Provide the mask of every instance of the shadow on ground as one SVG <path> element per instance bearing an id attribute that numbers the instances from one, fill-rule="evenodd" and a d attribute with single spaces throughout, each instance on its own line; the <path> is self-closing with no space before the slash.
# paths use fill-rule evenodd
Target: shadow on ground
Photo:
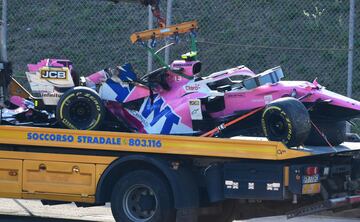
<path id="1" fill-rule="evenodd" d="M 0 215 L 0 222 L 90 222 L 86 220 L 82 220 L 64 219 L 56 219 L 43 217 L 29 216 L 16 216 Z"/>

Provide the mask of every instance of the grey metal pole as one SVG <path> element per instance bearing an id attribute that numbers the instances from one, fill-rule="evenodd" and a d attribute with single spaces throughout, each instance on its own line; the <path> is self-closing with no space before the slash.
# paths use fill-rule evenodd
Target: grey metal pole
<path id="1" fill-rule="evenodd" d="M 2 3 L 2 13 L 1 30 L 1 60 L 4 62 L 8 62 L 7 47 L 7 0 L 3 0 Z"/>
<path id="2" fill-rule="evenodd" d="M 353 65 L 354 45 L 354 39 L 355 19 L 355 0 L 349 0 L 350 4 L 349 19 L 349 36 L 348 55 L 348 69 L 347 88 L 347 95 L 348 97 L 352 97 L 352 89 L 353 69 Z M 346 132 L 350 132 L 350 125 L 348 124 L 347 123 Z"/>
<path id="3" fill-rule="evenodd" d="M 151 7 L 150 5 L 148 8 L 148 29 L 153 29 L 153 16 L 152 12 Z M 147 73 L 151 72 L 153 68 L 153 58 L 150 52 L 148 52 L 148 60 L 147 69 Z M 148 46 L 150 47 L 151 41 L 150 39 L 148 42 Z"/>
<path id="4" fill-rule="evenodd" d="M 173 2 L 172 0 L 168 0 L 167 3 L 167 7 L 166 22 L 166 26 L 171 25 L 172 12 L 172 8 Z M 170 53 L 170 49 L 168 46 L 165 50 L 165 60 L 166 64 L 169 64 Z"/>
<path id="5" fill-rule="evenodd" d="M 355 18 L 355 0 L 350 0 L 350 4 L 349 21 L 349 36 L 348 55 L 348 69 L 347 88 L 347 96 L 350 97 L 352 96 L 352 85 L 353 69 L 353 65 L 354 45 L 354 38 Z"/>

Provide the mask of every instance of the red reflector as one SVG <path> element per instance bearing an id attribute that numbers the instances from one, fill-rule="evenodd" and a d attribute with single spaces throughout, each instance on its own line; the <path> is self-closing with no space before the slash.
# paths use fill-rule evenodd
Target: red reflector
<path id="1" fill-rule="evenodd" d="M 349 198 L 349 202 L 352 204 L 360 202 L 360 196 L 354 196 Z"/>
<path id="2" fill-rule="evenodd" d="M 318 167 L 307 167 L 306 170 L 306 175 L 311 176 L 315 175 L 319 173 L 319 171 Z"/>

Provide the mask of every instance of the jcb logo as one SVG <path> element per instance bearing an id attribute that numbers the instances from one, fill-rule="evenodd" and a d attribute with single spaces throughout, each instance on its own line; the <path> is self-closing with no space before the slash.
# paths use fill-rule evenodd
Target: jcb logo
<path id="1" fill-rule="evenodd" d="M 66 79 L 67 75 L 67 72 L 65 71 L 56 71 L 42 70 L 41 73 L 41 78 L 50 79 Z"/>

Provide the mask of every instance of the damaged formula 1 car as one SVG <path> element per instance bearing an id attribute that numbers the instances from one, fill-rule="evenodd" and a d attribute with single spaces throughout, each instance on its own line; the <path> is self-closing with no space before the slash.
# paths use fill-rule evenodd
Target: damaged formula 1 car
<path id="1" fill-rule="evenodd" d="M 201 77 L 201 62 L 196 59 L 195 31 L 197 27 L 197 22 L 188 22 L 160 29 L 136 33 L 131 36 L 132 43 L 141 43 L 164 67 L 140 77 L 135 74 L 130 64 L 100 71 L 79 80 L 75 75 L 70 61 L 53 59 L 43 60 L 36 64 L 28 65 L 29 72 L 26 73 L 32 92 L 39 94 L 38 98 L 33 97 L 25 98 L 18 96 L 11 97 L 10 101 L 21 107 L 16 110 L 3 109 L 3 120 L 9 124 L 45 124 L 67 128 L 87 130 L 110 128 L 115 131 L 123 131 L 153 134 L 192 135 L 197 136 L 202 135 L 215 127 L 220 131 L 216 136 L 227 137 L 238 135 L 264 135 L 270 140 L 281 141 L 288 146 L 313 145 L 337 145 L 345 141 L 345 123 L 360 115 L 360 102 L 329 91 L 315 81 L 311 83 L 304 81 L 281 81 L 284 76 L 280 67 L 272 68 L 257 75 L 244 65 Z M 175 60 L 169 65 L 165 64 L 152 47 L 148 47 L 144 42 L 152 39 L 155 47 L 155 40 L 171 36 L 177 41 L 180 34 L 190 35 L 192 46 L 191 52 L 183 55 L 180 60 Z"/>

